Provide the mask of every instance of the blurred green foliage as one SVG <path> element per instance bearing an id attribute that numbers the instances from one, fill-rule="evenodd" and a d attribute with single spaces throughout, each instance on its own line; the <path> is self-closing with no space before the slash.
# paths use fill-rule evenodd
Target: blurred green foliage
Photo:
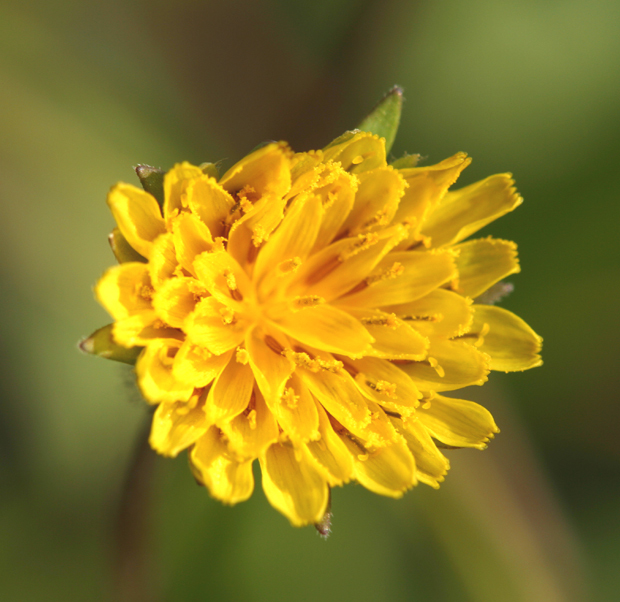
<path id="1" fill-rule="evenodd" d="M 236 0 L 232 2 L 109 0 L 105 3 L 4 1 L 0 7 L 0 193 L 4 227 L 0 243 L 0 335 L 2 358 L 0 421 L 0 579 L 3 601 L 117 600 L 110 566 L 114 543 L 114 519 L 124 475 L 148 411 L 133 388 L 130 368 L 79 354 L 75 342 L 110 320 L 92 298 L 92 284 L 113 259 L 105 240 L 114 223 L 104 203 L 107 189 L 118 180 L 138 183 L 131 166 L 141 163 L 167 168 L 179 160 L 233 162 L 264 139 L 286 139 L 298 150 L 320 147 L 358 122 L 394 83 L 405 91 L 403 117 L 392 155 L 420 152 L 429 165 L 463 149 L 476 159 L 458 185 L 510 169 L 526 204 L 482 232 L 518 241 L 523 270 L 504 306 L 523 316 L 545 339 L 544 367 L 522 374 L 492 375 L 491 383 L 475 394 L 496 414 L 502 432 L 486 452 L 452 452 L 453 469 L 440 492 L 419 488 L 399 501 L 383 499 L 353 485 L 334 492 L 334 535 L 325 543 L 311 529 L 295 530 L 265 502 L 259 483 L 252 500 L 232 509 L 220 506 L 192 481 L 184 459 L 155 459 L 154 500 L 143 510 L 153 526 L 150 584 L 161 600 L 412 600 L 454 601 L 611 600 L 618 590 L 620 461 L 618 356 L 620 284 L 617 245 L 620 216 L 616 163 L 619 129 L 620 2 L 607 0 L 534 2 L 361 0 Z"/>

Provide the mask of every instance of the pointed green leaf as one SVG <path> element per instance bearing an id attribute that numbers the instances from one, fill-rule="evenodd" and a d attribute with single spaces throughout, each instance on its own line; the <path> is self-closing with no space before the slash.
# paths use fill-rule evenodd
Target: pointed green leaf
<path id="1" fill-rule="evenodd" d="M 141 347 L 126 348 L 115 343 L 112 337 L 112 333 L 113 323 L 97 330 L 89 337 L 80 341 L 79 348 L 86 353 L 129 364 L 134 364 L 143 348 Z"/>
<path id="2" fill-rule="evenodd" d="M 109 244 L 116 258 L 119 263 L 134 262 L 142 262 L 146 264 L 147 260 L 130 246 L 128 242 L 121 232 L 119 228 L 115 227 L 108 237 Z"/>
<path id="3" fill-rule="evenodd" d="M 362 131 L 367 131 L 385 138 L 386 153 L 389 153 L 395 139 L 400 120 L 403 98 L 403 92 L 400 87 L 396 86 L 387 93 L 364 120 L 359 124 L 358 129 Z"/>
<path id="4" fill-rule="evenodd" d="M 203 163 L 199 166 L 203 173 L 219 181 L 219 172 L 218 168 L 216 164 L 206 162 L 208 163 Z"/>
<path id="5" fill-rule="evenodd" d="M 142 185 L 143 189 L 154 197 L 163 209 L 164 197 L 164 192 L 163 183 L 165 174 L 163 170 L 147 165 L 137 165 L 135 168 L 136 173 Z"/>

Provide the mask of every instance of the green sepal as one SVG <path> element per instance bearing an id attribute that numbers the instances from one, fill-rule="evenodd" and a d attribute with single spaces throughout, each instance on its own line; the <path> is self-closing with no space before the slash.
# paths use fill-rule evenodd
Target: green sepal
<path id="1" fill-rule="evenodd" d="M 121 232 L 119 228 L 115 227 L 108 237 L 109 244 L 119 264 L 130 262 L 139 262 L 146 263 L 147 259 L 145 258 L 132 248 Z"/>
<path id="2" fill-rule="evenodd" d="M 326 146 L 323 150 L 326 150 L 332 147 L 343 143 L 360 133 L 361 130 L 357 129 L 347 131 L 335 139 Z"/>
<path id="3" fill-rule="evenodd" d="M 137 165 L 135 168 L 136 173 L 142 185 L 143 189 L 154 197 L 162 208 L 164 203 L 164 177 L 165 173 L 163 170 L 147 165 Z"/>
<path id="4" fill-rule="evenodd" d="M 219 180 L 219 171 L 217 165 L 213 163 L 202 163 L 199 167 L 205 175 Z"/>
<path id="5" fill-rule="evenodd" d="M 390 164 L 396 169 L 403 169 L 416 167 L 421 158 L 421 154 L 406 154 Z"/>
<path id="6" fill-rule="evenodd" d="M 112 333 L 113 323 L 96 330 L 91 336 L 84 339 L 79 343 L 79 348 L 86 353 L 112 360 L 134 365 L 143 347 L 138 347 L 126 348 L 115 343 L 112 337 Z"/>
<path id="7" fill-rule="evenodd" d="M 384 138 L 385 140 L 386 153 L 389 153 L 395 139 L 400 121 L 403 98 L 403 92 L 400 87 L 394 86 L 379 102 L 362 122 L 358 126 L 359 130 L 373 133 Z"/>

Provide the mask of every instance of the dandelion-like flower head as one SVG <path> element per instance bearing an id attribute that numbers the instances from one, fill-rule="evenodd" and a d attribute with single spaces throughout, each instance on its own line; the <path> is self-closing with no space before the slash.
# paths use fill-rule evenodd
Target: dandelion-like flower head
<path id="1" fill-rule="evenodd" d="M 477 404 L 443 393 L 486 382 L 489 370 L 523 370 L 539 364 L 540 338 L 519 318 L 505 309 L 475 301 L 498 282 L 519 270 L 514 243 L 490 238 L 461 242 L 488 223 L 522 203 L 509 174 L 497 175 L 453 192 L 447 191 L 470 161 L 463 152 L 430 167 L 387 165 L 384 138 L 355 130 L 347 133 L 319 152 L 293 153 L 285 143 L 271 143 L 249 154 L 219 178 L 213 165 L 178 164 L 165 174 L 161 201 L 145 191 L 123 182 L 112 188 L 107 200 L 118 226 L 110 237 L 120 264 L 108 270 L 96 285 L 96 296 L 115 320 L 107 330 L 113 346 L 138 354 L 135 374 L 146 401 L 156 405 L 150 438 L 151 447 L 165 456 L 175 456 L 187 448 L 193 473 L 215 498 L 231 505 L 249 498 L 254 486 L 252 463 L 259 459 L 266 498 L 295 525 L 320 522 L 327 509 L 330 488 L 355 480 L 378 494 L 397 497 L 420 481 L 436 488 L 450 467 L 439 446 L 483 448 L 498 430 L 489 412 Z"/>

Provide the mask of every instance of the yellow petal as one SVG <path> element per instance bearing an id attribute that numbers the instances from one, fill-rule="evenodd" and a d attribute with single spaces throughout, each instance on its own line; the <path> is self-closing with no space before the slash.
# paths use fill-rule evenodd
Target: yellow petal
<path id="1" fill-rule="evenodd" d="M 323 212 L 319 231 L 312 252 L 316 252 L 328 246 L 339 231 L 343 223 L 346 219 L 353 205 L 358 185 L 358 178 L 343 170 L 339 163 L 328 162 L 313 193 L 321 198 Z"/>
<path id="2" fill-rule="evenodd" d="M 308 524 L 317 523 L 322 519 L 327 507 L 329 492 L 326 481 L 317 469 L 311 456 L 304 446 L 294 449 L 292 445 L 277 443 L 270 446 L 260 460 L 262 473 L 262 483 L 265 494 L 270 503 L 287 517 L 294 526 L 302 526 Z"/>
<path id="3" fill-rule="evenodd" d="M 341 300 L 341 304 L 369 307 L 390 306 L 409 302 L 422 297 L 451 279 L 456 275 L 455 261 L 452 252 L 427 252 L 409 251 L 407 252 L 393 252 L 384 257 L 375 270 L 367 279 L 368 286 L 359 291 L 348 295 Z"/>
<path id="4" fill-rule="evenodd" d="M 245 343 L 249 358 L 249 362 L 258 386 L 270 407 L 278 403 L 284 392 L 285 386 L 293 371 L 294 367 L 292 363 L 277 351 L 265 343 L 265 337 L 268 336 L 275 341 L 277 345 L 284 348 L 287 344 L 281 345 L 271 335 L 267 335 L 257 329 L 253 329 L 246 335 Z"/>
<path id="5" fill-rule="evenodd" d="M 269 410 L 260 391 L 256 386 L 253 395 L 247 409 L 230 421 L 222 424 L 221 429 L 227 437 L 230 452 L 239 459 L 248 458 L 256 458 L 272 443 L 278 440 L 279 432 L 277 423 L 273 415 Z"/>
<path id="6" fill-rule="evenodd" d="M 198 298 L 195 292 L 195 279 L 183 277 L 181 278 L 174 278 L 164 281 L 162 285 L 156 290 L 153 296 L 153 305 L 158 315 L 158 317 L 171 326 L 176 327 L 182 327 L 186 318 L 195 308 Z"/>
<path id="7" fill-rule="evenodd" d="M 238 319 L 229 307 L 220 303 L 213 297 L 208 297 L 203 299 L 198 303 L 194 312 L 190 314 L 186 320 L 184 327 L 188 337 L 194 344 L 205 347 L 214 354 L 219 355 L 236 347 L 243 341 L 247 325 L 243 319 Z"/>
<path id="8" fill-rule="evenodd" d="M 107 198 L 107 202 L 122 234 L 130 245 L 143 257 L 150 258 L 153 241 L 161 234 L 166 231 L 165 226 L 158 203 L 151 195 L 130 184 L 119 183 L 110 190 Z"/>
<path id="9" fill-rule="evenodd" d="M 153 292 L 148 271 L 147 264 L 136 262 L 128 262 L 113 267 L 107 270 L 97 284 L 95 290 L 96 297 L 99 301 L 115 320 L 120 320 L 152 309 L 151 299 Z"/>
<path id="10" fill-rule="evenodd" d="M 113 324 L 113 338 L 116 343 L 125 347 L 143 346 L 149 343 L 154 339 L 158 339 L 176 341 L 182 339 L 183 335 L 181 331 L 169 327 L 162 323 L 154 310 L 148 310 L 117 321 Z"/>
<path id="11" fill-rule="evenodd" d="M 340 162 L 342 168 L 350 173 L 359 174 L 386 165 L 385 139 L 367 132 L 352 131 L 346 133 L 335 140 L 323 150 L 324 161 L 330 160 Z"/>
<path id="12" fill-rule="evenodd" d="M 270 273 L 277 279 L 277 266 L 287 261 L 295 259 L 303 262 L 312 248 L 321 223 L 321 202 L 319 197 L 315 196 L 296 198 L 287 211 L 284 218 L 275 232 L 263 246 L 257 259 L 253 277 L 259 286 L 262 279 Z"/>
<path id="13" fill-rule="evenodd" d="M 400 200 L 404 193 L 406 186 L 405 181 L 398 171 L 389 166 L 384 166 L 359 175 L 360 184 L 355 197 L 354 205 L 342 227 L 341 237 L 345 232 L 347 236 L 376 229 L 388 225 L 396 213 Z"/>
<path id="14" fill-rule="evenodd" d="M 195 215 L 189 212 L 184 212 L 172 221 L 173 237 L 173 243 L 177 259 L 180 265 L 192 275 L 196 276 L 193 264 L 195 258 L 202 253 L 213 249 L 213 240 L 210 232 L 206 225 Z"/>
<path id="15" fill-rule="evenodd" d="M 387 360 L 368 357 L 359 360 L 349 360 L 350 365 L 356 372 L 355 381 L 364 395 L 377 403 L 387 410 L 408 415 L 419 405 L 418 401 L 422 395 L 408 374 Z"/>
<path id="16" fill-rule="evenodd" d="M 473 311 L 471 307 L 472 300 L 454 292 L 439 288 L 419 299 L 399 305 L 384 307 L 385 311 L 393 312 L 400 318 L 408 323 L 418 332 L 427 337 L 441 337 L 450 338 L 464 334 L 470 327 L 473 317 Z"/>
<path id="17" fill-rule="evenodd" d="M 423 391 L 449 391 L 472 385 L 482 385 L 487 379 L 489 357 L 472 346 L 460 341 L 454 341 L 438 339 L 431 339 L 431 345 L 428 352 L 428 359 L 422 362 L 414 362 L 401 368 L 410 375 L 418 388 Z"/>
<path id="18" fill-rule="evenodd" d="M 479 239 L 463 243 L 453 248 L 460 252 L 456 260 L 458 271 L 458 280 L 454 288 L 460 294 L 474 298 L 480 295 L 494 284 L 511 274 L 518 273 L 520 269 L 517 258 L 516 246 L 513 242 L 489 238 Z"/>
<path id="19" fill-rule="evenodd" d="M 343 370 L 337 373 L 330 372 L 326 370 L 316 373 L 306 369 L 297 369 L 297 373 L 313 395 L 332 416 L 352 433 L 359 437 L 365 437 L 371 421 L 370 411 L 368 407 L 368 402 L 361 393 L 350 375 Z"/>
<path id="20" fill-rule="evenodd" d="M 320 437 L 318 429 L 319 425 L 319 418 L 315 401 L 308 389 L 295 374 L 293 374 L 280 399 L 265 397 L 268 406 L 284 432 L 294 443 L 305 443 L 311 440 L 316 440 Z"/>
<path id="21" fill-rule="evenodd" d="M 190 383 L 197 388 L 204 387 L 213 381 L 228 363 L 233 354 L 233 350 L 219 355 L 213 355 L 205 349 L 192 343 L 190 340 L 185 340 L 181 346 L 175 357 L 172 369 L 173 375 L 177 381 Z"/>
<path id="22" fill-rule="evenodd" d="M 541 365 L 542 361 L 539 354 L 542 344 L 542 338 L 535 333 L 523 320 L 511 312 L 499 307 L 483 305 L 473 305 L 474 316 L 471 333 L 481 332 L 486 323 L 489 329 L 483 337 L 483 343 L 477 348 L 490 356 L 490 369 L 508 372 L 524 370 Z"/>
<path id="23" fill-rule="evenodd" d="M 212 253 L 203 253 L 194 260 L 194 268 L 198 277 L 212 295 L 221 302 L 227 304 L 231 301 L 235 302 L 253 296 L 253 290 L 252 285 L 247 275 L 238 263 L 226 252 L 221 251 Z"/>
<path id="24" fill-rule="evenodd" d="M 519 206 L 522 202 L 522 197 L 516 193 L 513 180 L 510 174 L 498 174 L 454 192 L 447 193 L 424 223 L 422 230 L 423 234 L 431 237 L 433 247 L 457 243 L 471 235 L 484 226 Z"/>
<path id="25" fill-rule="evenodd" d="M 235 417 L 246 409 L 250 401 L 254 385 L 254 377 L 249 365 L 243 365 L 232 358 L 216 379 L 208 394 L 205 410 L 209 422 L 218 425 Z"/>
<path id="26" fill-rule="evenodd" d="M 232 505 L 246 500 L 252 495 L 254 484 L 252 469 L 252 460 L 238 461 L 230 455 L 218 428 L 213 426 L 198 440 L 190 455 L 190 461 L 195 470 L 200 481 L 208 488 L 211 495 L 226 504 Z"/>
<path id="27" fill-rule="evenodd" d="M 172 364 L 180 346 L 180 342 L 162 341 L 156 340 L 149 343 L 136 362 L 136 372 L 140 389 L 144 397 L 151 403 L 182 401 L 187 401 L 194 391 L 194 387 L 190 384 L 176 380 L 172 373 Z"/>
<path id="28" fill-rule="evenodd" d="M 429 343 L 427 338 L 423 336 L 408 324 L 394 315 L 377 310 L 370 310 L 358 308 L 343 308 L 363 324 L 375 341 L 365 354 L 369 356 L 390 359 L 421 360 L 425 358 Z"/>
<path id="29" fill-rule="evenodd" d="M 281 331 L 304 344 L 318 348 L 331 353 L 338 353 L 353 357 L 361 357 L 373 340 L 368 332 L 361 323 L 345 311 L 329 305 L 318 305 L 294 312 L 284 313 L 278 320 L 271 316 L 273 321 Z"/>
<path id="30" fill-rule="evenodd" d="M 230 193 L 235 193 L 249 185 L 258 195 L 271 195 L 282 197 L 288 192 L 291 186 L 290 165 L 291 152 L 285 142 L 269 144 L 251 153 L 228 170 L 220 180 L 221 186 Z"/>
<path id="31" fill-rule="evenodd" d="M 404 492 L 412 487 L 417 483 L 415 461 L 413 455 L 400 438 L 387 447 L 383 447 L 374 452 L 370 453 L 365 449 L 345 435 L 341 435 L 341 438 L 349 450 L 353 458 L 355 478 L 365 487 L 375 493 L 395 498 L 401 498 Z"/>
<path id="32" fill-rule="evenodd" d="M 329 302 L 338 298 L 357 286 L 398 243 L 406 234 L 407 230 L 400 224 L 377 233 L 363 234 L 340 240 L 312 256 L 301 268 L 288 289 L 289 294 L 310 294 L 320 296 Z"/>
<path id="33" fill-rule="evenodd" d="M 188 205 L 191 209 L 202 221 L 208 228 L 213 237 L 223 236 L 225 223 L 235 203 L 232 197 L 216 180 L 205 175 L 204 174 L 192 181 L 187 190 Z"/>
<path id="34" fill-rule="evenodd" d="M 341 485 L 349 481 L 353 476 L 353 459 L 346 446 L 334 430 L 322 406 L 317 404 L 320 437 L 319 441 L 311 441 L 307 443 L 308 450 L 315 460 L 319 469 L 323 469 L 324 476 L 330 487 Z"/>
<path id="35" fill-rule="evenodd" d="M 203 177 L 204 174 L 200 168 L 184 161 L 183 163 L 177 164 L 169 171 L 164 175 L 164 215 L 167 220 L 187 206 L 187 189 L 194 179 Z"/>
<path id="36" fill-rule="evenodd" d="M 485 408 L 474 402 L 437 395 L 425 405 L 417 410 L 419 421 L 434 438 L 449 446 L 456 447 L 471 447 L 479 449 L 485 449 L 489 439 L 499 432 L 491 414 Z"/>
<path id="37" fill-rule="evenodd" d="M 174 402 L 170 403 L 160 403 L 154 415 L 149 440 L 151 447 L 159 453 L 165 456 L 175 457 L 182 451 L 194 443 L 207 432 L 208 426 L 204 410 L 204 404 L 199 404 L 192 407 L 187 407 L 192 403 L 187 404 L 183 402 Z"/>
<path id="38" fill-rule="evenodd" d="M 409 168 L 398 170 L 409 186 L 400 201 L 394 220 L 398 222 L 406 221 L 414 226 L 409 238 L 401 244 L 401 248 L 406 249 L 416 240 L 417 234 L 430 210 L 442 199 L 448 189 L 458 178 L 461 172 L 470 164 L 471 160 L 465 153 L 457 153 L 457 154 L 433 166 Z"/>
<path id="39" fill-rule="evenodd" d="M 158 237 L 153 244 L 149 265 L 149 272 L 154 286 L 158 287 L 161 283 L 170 278 L 175 274 L 178 264 L 172 233 L 167 233 Z"/>
<path id="40" fill-rule="evenodd" d="M 443 481 L 450 466 L 448 459 L 438 450 L 425 427 L 420 422 L 413 417 L 404 421 L 393 419 L 392 420 L 398 430 L 404 437 L 408 447 L 415 459 L 416 467 L 416 473 L 418 480 L 434 488 L 439 488 L 439 483 Z"/>

